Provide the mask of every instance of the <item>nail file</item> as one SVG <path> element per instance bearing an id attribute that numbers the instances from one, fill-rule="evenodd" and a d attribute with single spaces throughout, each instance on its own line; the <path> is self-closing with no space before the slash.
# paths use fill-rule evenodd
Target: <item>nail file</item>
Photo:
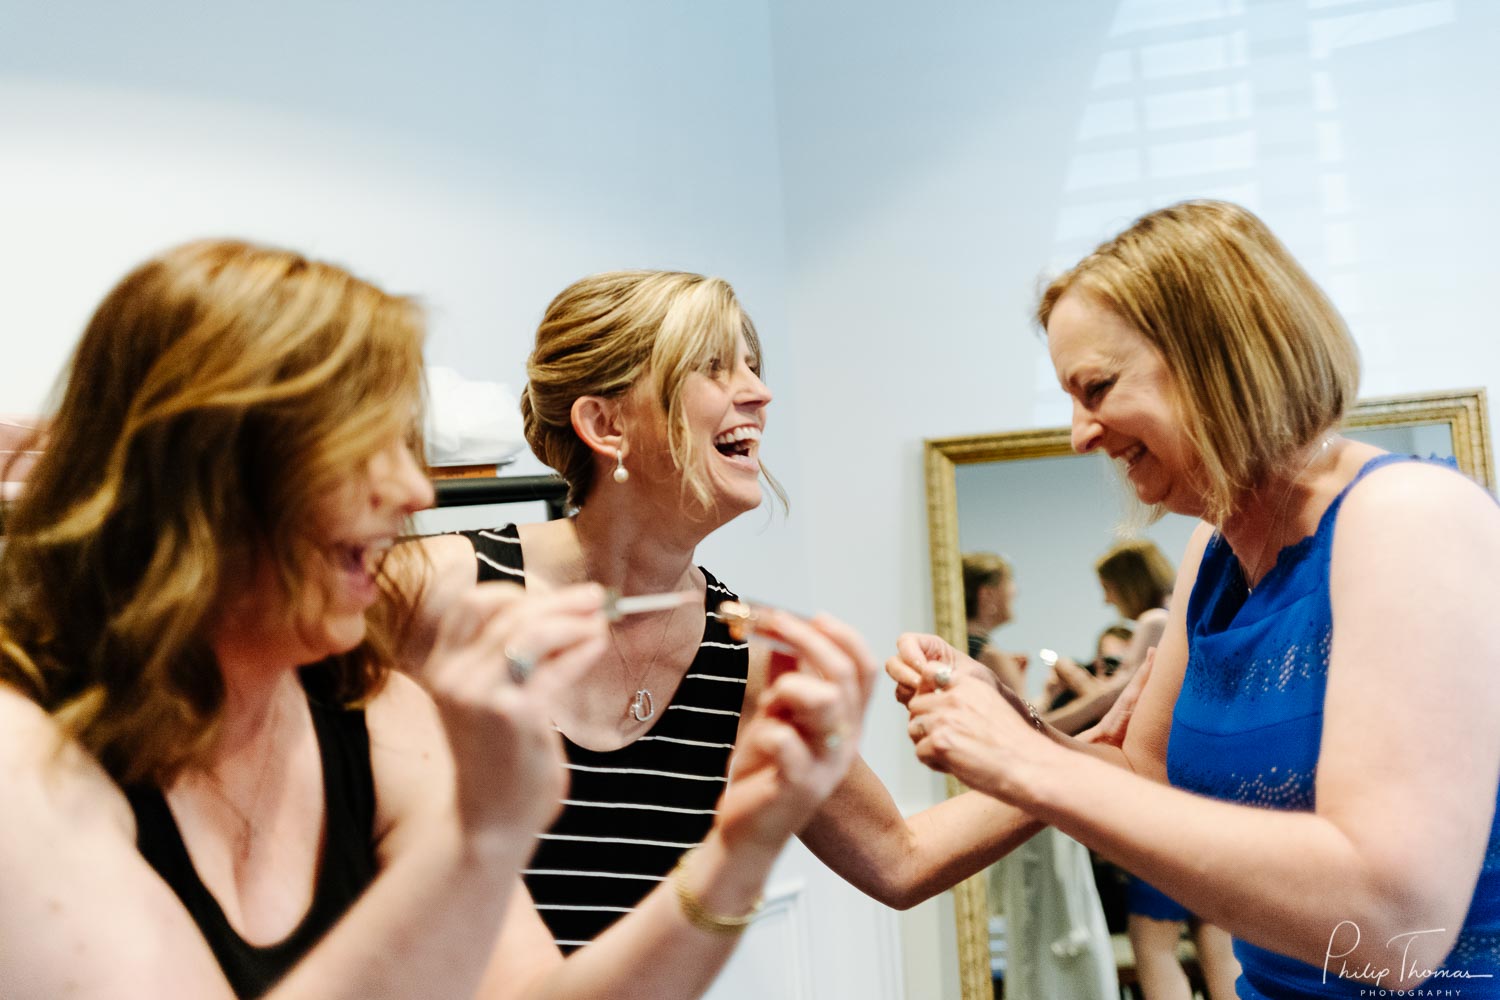
<path id="1" fill-rule="evenodd" d="M 690 591 L 676 591 L 634 596 L 621 596 L 611 590 L 607 595 L 603 611 L 607 619 L 614 621 L 629 615 L 672 609 L 697 599 L 697 593 Z"/>

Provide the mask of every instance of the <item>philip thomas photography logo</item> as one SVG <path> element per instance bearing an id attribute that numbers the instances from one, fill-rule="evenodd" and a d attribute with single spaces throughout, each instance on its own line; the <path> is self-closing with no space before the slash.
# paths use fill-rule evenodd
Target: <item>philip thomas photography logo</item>
<path id="1" fill-rule="evenodd" d="M 1327 985 L 1330 980 L 1358 980 L 1366 984 L 1359 991 L 1360 997 L 1470 997 L 1474 1000 L 1493 995 L 1488 984 L 1474 981 L 1491 980 L 1493 975 L 1455 967 L 1431 968 L 1412 954 L 1414 946 L 1430 936 L 1444 934 L 1444 928 L 1410 931 L 1395 935 L 1386 942 L 1386 950 L 1394 959 L 1395 965 L 1377 965 L 1368 960 L 1353 965 L 1345 960 L 1359 947 L 1362 937 L 1361 928 L 1353 920 L 1343 920 L 1335 926 L 1330 936 L 1323 965 L 1322 982 Z M 1420 984 L 1407 989 L 1389 988 L 1384 984 L 1405 982 L 1418 979 Z"/>

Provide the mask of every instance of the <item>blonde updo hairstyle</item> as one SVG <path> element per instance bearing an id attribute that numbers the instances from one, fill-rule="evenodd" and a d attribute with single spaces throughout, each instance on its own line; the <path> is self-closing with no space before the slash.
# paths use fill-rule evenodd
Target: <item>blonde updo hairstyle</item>
<path id="1" fill-rule="evenodd" d="M 368 459 L 401 435 L 420 443 L 423 321 L 414 302 L 384 292 L 337 267 L 282 250 L 217 239 L 179 246 L 134 269 L 107 295 L 92 317 L 64 377 L 61 402 L 46 427 L 45 450 L 5 516 L 6 544 L 0 556 L 0 682 L 12 684 L 42 706 L 120 782 L 166 784 L 183 767 L 203 760 L 221 725 L 226 689 L 210 641 L 224 603 L 253 583 L 257 567 L 267 566 L 289 609 L 322 606 L 328 540 L 311 537 L 316 503 L 362 474 Z M 343 696 L 356 701 L 379 688 L 402 612 L 371 626 L 363 645 L 328 662 Z"/>
<path id="2" fill-rule="evenodd" d="M 552 300 L 537 331 L 535 346 L 527 362 L 528 384 L 521 397 L 524 432 L 534 454 L 568 482 L 570 505 L 582 507 L 596 485 L 597 455 L 577 436 L 572 423 L 572 404 L 583 396 L 618 398 L 639 384 L 649 385 L 666 418 L 668 446 L 675 465 L 683 474 L 683 490 L 707 510 L 713 501 L 700 470 L 699 444 L 691 438 L 679 391 L 690 374 L 732 369 L 738 362 L 738 340 L 741 334 L 756 360 L 761 360 L 760 343 L 754 326 L 726 281 L 691 273 L 633 270 L 597 274 L 573 283 Z M 760 472 L 784 506 L 786 499 L 781 488 L 762 463 Z"/>
<path id="3" fill-rule="evenodd" d="M 1061 296 L 1076 288 L 1133 325 L 1161 352 L 1174 382 L 1179 418 L 1201 463 L 1204 480 L 1204 519 L 1221 525 L 1247 496 L 1296 454 L 1334 426 L 1357 397 L 1359 374 L 1358 352 L 1345 324 L 1323 292 L 1259 218 L 1240 206 L 1218 201 L 1190 201 L 1148 213 L 1048 285 L 1035 315 L 1043 329 Z"/>

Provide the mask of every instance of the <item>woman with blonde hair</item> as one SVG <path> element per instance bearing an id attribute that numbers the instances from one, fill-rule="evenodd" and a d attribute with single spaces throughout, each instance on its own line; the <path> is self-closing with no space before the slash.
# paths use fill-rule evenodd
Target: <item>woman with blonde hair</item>
<path id="1" fill-rule="evenodd" d="M 724 868 L 715 882 L 684 870 L 634 939 L 567 965 L 537 955 L 519 874 L 568 786 L 550 707 L 607 645 L 603 589 L 590 585 L 526 593 L 512 586 L 471 587 L 416 635 L 414 593 L 396 583 L 386 551 L 433 495 L 415 452 L 422 407 L 422 323 L 416 307 L 328 264 L 240 242 L 208 241 L 172 249 L 131 272 L 99 305 L 74 356 L 42 456 L 7 514 L 0 577 L 0 976 L 7 998 L 256 997 L 616 997 L 638 989 L 662 997 L 699 995 L 732 945 L 741 905 L 760 891 L 763 858 L 840 777 L 848 759 L 807 734 L 853 731 L 864 695 L 859 677 L 826 662 L 827 675 L 770 686 L 736 760 L 736 782 L 721 804 Z M 420 670 L 432 696 L 388 667 L 414 641 L 429 647 Z"/>
<path id="2" fill-rule="evenodd" d="M 1083 841 L 1235 936 L 1240 997 L 1357 997 L 1379 990 L 1453 987 L 1467 997 L 1496 996 L 1500 960 L 1500 836 L 1495 813 L 1500 777 L 1500 688 L 1489 676 L 1500 652 L 1491 612 L 1499 599 L 1500 513 L 1490 495 L 1447 467 L 1389 454 L 1337 435 L 1338 424 L 1357 392 L 1355 345 L 1328 300 L 1258 218 L 1222 202 L 1189 202 L 1146 215 L 1048 286 L 1038 310 L 1060 383 L 1073 399 L 1073 440 L 1077 451 L 1101 450 L 1120 463 L 1141 502 L 1205 520 L 1187 549 L 1151 677 L 1122 747 L 1075 753 L 1016 717 L 974 670 L 938 684 L 944 645 L 933 637 L 906 636 L 888 669 L 914 687 L 910 733 L 921 759 Z"/>

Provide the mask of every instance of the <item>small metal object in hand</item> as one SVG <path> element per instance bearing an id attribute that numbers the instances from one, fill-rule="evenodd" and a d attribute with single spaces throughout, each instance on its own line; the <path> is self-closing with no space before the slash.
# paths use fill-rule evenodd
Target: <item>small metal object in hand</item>
<path id="1" fill-rule="evenodd" d="M 755 621 L 755 614 L 751 606 L 747 603 L 735 600 L 725 600 L 720 603 L 717 609 L 718 616 L 724 622 L 731 637 L 737 642 L 745 641 Z"/>
<path id="2" fill-rule="evenodd" d="M 617 591 L 607 590 L 603 610 L 606 618 L 612 622 L 629 615 L 673 609 L 696 600 L 698 595 L 693 591 L 672 591 L 653 594 L 630 596 L 621 596 Z"/>
<path id="3" fill-rule="evenodd" d="M 1049 669 L 1055 666 L 1059 659 L 1059 655 L 1056 651 L 1049 648 L 1044 648 L 1038 651 L 1038 659 Z"/>
<path id="4" fill-rule="evenodd" d="M 510 679 L 517 684 L 524 684 L 529 678 L 535 669 L 536 661 L 534 657 L 507 647 L 504 652 L 505 662 Z"/>
<path id="5" fill-rule="evenodd" d="M 947 688 L 952 684 L 953 678 L 953 670 L 950 665 L 944 664 L 937 669 L 934 674 L 934 682 L 936 686 L 941 689 Z"/>

